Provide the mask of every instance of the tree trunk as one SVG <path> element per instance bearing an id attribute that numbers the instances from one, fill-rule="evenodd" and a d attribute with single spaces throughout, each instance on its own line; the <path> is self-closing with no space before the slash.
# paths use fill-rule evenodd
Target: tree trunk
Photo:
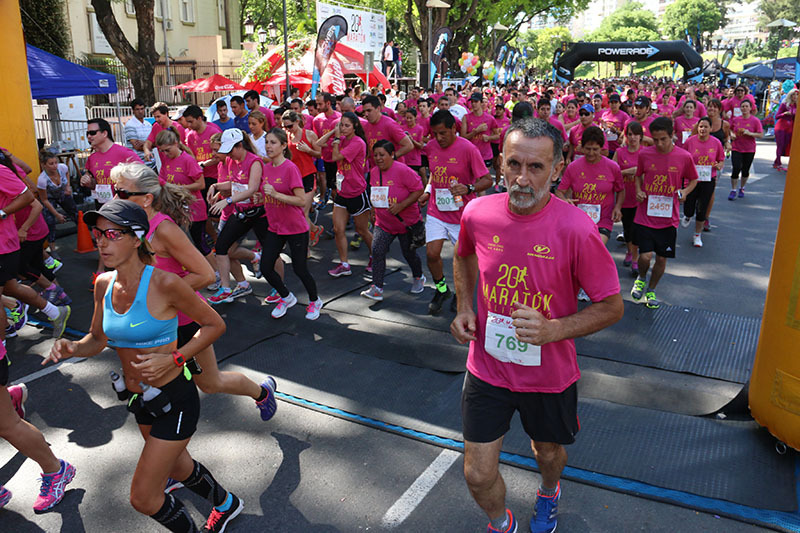
<path id="1" fill-rule="evenodd" d="M 159 59 L 159 55 L 155 48 L 155 33 L 154 0 L 134 0 L 137 23 L 138 50 L 134 49 L 120 27 L 114 15 L 109 0 L 91 0 L 99 26 L 116 55 L 126 68 L 134 87 L 135 96 L 151 103 L 155 102 L 155 94 L 153 82 L 156 63 Z"/>

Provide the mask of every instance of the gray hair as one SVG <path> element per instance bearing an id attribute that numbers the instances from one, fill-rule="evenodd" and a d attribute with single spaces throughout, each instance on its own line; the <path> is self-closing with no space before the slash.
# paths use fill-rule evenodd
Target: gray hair
<path id="1" fill-rule="evenodd" d="M 191 214 L 189 207 L 193 201 L 197 201 L 192 193 L 184 188 L 167 182 L 162 185 L 157 174 L 152 169 L 141 163 L 122 163 L 114 167 L 111 171 L 111 180 L 118 185 L 121 179 L 126 179 L 134 183 L 139 192 L 149 193 L 153 195 L 153 206 L 155 210 L 169 216 L 179 226 L 186 228 L 191 224 Z"/>
<path id="2" fill-rule="evenodd" d="M 563 139 L 559 130 L 549 123 L 537 118 L 525 118 L 511 123 L 506 133 L 504 143 L 506 142 L 512 133 L 518 131 L 523 137 L 533 139 L 543 137 L 549 138 L 553 144 L 553 167 L 563 159 Z"/>

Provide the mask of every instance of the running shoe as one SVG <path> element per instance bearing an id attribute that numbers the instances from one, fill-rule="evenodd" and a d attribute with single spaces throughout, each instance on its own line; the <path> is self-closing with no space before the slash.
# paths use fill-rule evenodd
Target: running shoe
<path id="1" fill-rule="evenodd" d="M 743 198 L 745 195 L 745 190 L 742 186 L 742 188 L 739 188 L 738 193 L 738 198 Z"/>
<path id="2" fill-rule="evenodd" d="M 170 477 L 167 480 L 166 486 L 163 493 L 167 494 L 184 487 L 183 483 L 174 479 Z"/>
<path id="3" fill-rule="evenodd" d="M 622 232 L 617 234 L 616 239 L 617 242 L 625 243 L 626 242 L 624 232 Z"/>
<path id="4" fill-rule="evenodd" d="M 534 511 L 530 523 L 530 529 L 531 533 L 551 533 L 555 531 L 557 526 L 558 504 L 560 497 L 560 481 L 556 489 L 556 494 L 552 496 L 546 496 L 537 491 L 537 495 L 534 507 Z"/>
<path id="5" fill-rule="evenodd" d="M 436 289 L 432 300 L 429 305 L 429 314 L 436 315 L 440 312 L 443 305 L 446 300 L 452 296 L 452 291 L 448 288 L 444 293 Z"/>
<path id="6" fill-rule="evenodd" d="M 277 291 L 277 290 L 273 288 L 269 294 L 269 295 L 265 297 L 264 301 L 268 304 L 274 304 L 280 301 L 280 296 Z"/>
<path id="7" fill-rule="evenodd" d="M 277 387 L 275 379 L 271 376 L 267 376 L 266 380 L 261 383 L 261 387 L 268 392 L 267 396 L 262 400 L 256 402 L 256 405 L 260 411 L 260 415 L 263 421 L 268 421 L 273 417 L 277 409 L 277 404 L 275 394 Z"/>
<path id="8" fill-rule="evenodd" d="M 235 299 L 241 297 L 248 295 L 252 293 L 252 288 L 248 281 L 241 284 L 237 283 L 236 287 L 232 290 L 231 294 L 231 298 Z"/>
<path id="9" fill-rule="evenodd" d="M 281 298 L 274 309 L 271 311 L 271 316 L 276 319 L 283 317 L 286 313 L 288 309 L 297 304 L 297 298 L 291 293 L 285 298 Z"/>
<path id="10" fill-rule="evenodd" d="M 64 460 L 59 460 L 61 466 L 58 472 L 51 474 L 42 474 L 40 492 L 33 506 L 34 512 L 39 513 L 45 512 L 53 507 L 63 499 L 66 485 L 72 481 L 75 475 L 75 468 Z"/>
<path id="11" fill-rule="evenodd" d="M 254 276 L 258 279 L 262 276 L 261 269 L 261 252 L 254 252 L 254 257 L 251 261 L 251 265 Z"/>
<path id="12" fill-rule="evenodd" d="M 56 304 L 59 291 L 61 287 L 55 286 L 51 288 L 44 289 L 41 293 L 42 298 L 51 303 Z"/>
<path id="13" fill-rule="evenodd" d="M 217 292 L 208 298 L 209 304 L 216 305 L 222 303 L 232 303 L 233 301 L 232 293 L 231 289 L 227 289 L 221 286 L 217 291 Z"/>
<path id="14" fill-rule="evenodd" d="M 308 320 L 314 320 L 318 319 L 320 315 L 320 311 L 323 306 L 322 300 L 318 298 L 316 301 L 309 303 L 306 309 L 306 313 L 305 318 Z"/>
<path id="15" fill-rule="evenodd" d="M 623 261 L 623 266 L 627 267 L 631 266 L 632 262 L 632 254 L 629 252 L 627 252 Z"/>
<path id="16" fill-rule="evenodd" d="M 646 301 L 646 307 L 652 309 L 658 309 L 660 306 L 660 301 L 657 299 L 655 291 L 652 289 L 648 289 L 645 295 Z"/>
<path id="17" fill-rule="evenodd" d="M 221 286 L 221 280 L 220 276 L 218 272 L 215 272 L 215 282 L 207 286 L 206 289 L 210 291 L 215 292 L 219 290 Z"/>
<path id="18" fill-rule="evenodd" d="M 786 172 L 788 171 L 788 167 L 785 167 L 781 165 L 781 166 L 776 169 L 780 171 Z"/>
<path id="19" fill-rule="evenodd" d="M 589 302 L 591 301 L 589 297 L 583 289 L 581 288 L 578 293 L 577 297 L 579 301 Z"/>
<path id="20" fill-rule="evenodd" d="M 366 272 L 369 274 L 372 274 L 373 270 L 372 263 L 373 265 L 373 260 L 372 256 L 370 256 L 368 264 L 366 268 Z"/>
<path id="21" fill-rule="evenodd" d="M 706 219 L 704 222 L 703 231 L 706 232 L 710 232 L 710 219 Z"/>
<path id="22" fill-rule="evenodd" d="M 324 231 L 324 227 L 322 225 L 318 225 L 310 231 L 309 240 L 309 246 L 312 247 L 316 246 L 319 242 L 320 238 Z"/>
<path id="23" fill-rule="evenodd" d="M 69 318 L 71 314 L 71 307 L 67 305 L 68 306 L 61 306 L 57 307 L 58 311 L 58 316 L 51 320 L 53 326 L 53 330 L 52 337 L 56 339 L 62 336 L 64 332 Z"/>
<path id="24" fill-rule="evenodd" d="M 51 257 L 51 263 L 45 262 L 45 266 L 50 272 L 54 274 L 58 272 L 63 266 L 62 261 L 56 259 Z"/>
<path id="25" fill-rule="evenodd" d="M 24 419 L 26 414 L 24 404 L 27 399 L 28 393 L 27 388 L 25 384 L 21 384 L 8 387 L 7 390 L 11 398 L 14 409 L 20 418 Z"/>
<path id="26" fill-rule="evenodd" d="M 0 486 L 0 508 L 3 508 L 10 500 L 12 496 L 11 492 L 3 486 Z"/>
<path id="27" fill-rule="evenodd" d="M 737 194 L 735 190 L 733 190 L 729 193 L 728 198 L 729 201 L 734 201 L 736 198 L 736 194 Z"/>
<path id="28" fill-rule="evenodd" d="M 518 527 L 517 522 L 512 512 L 508 509 L 506 509 L 506 515 L 508 518 L 508 524 L 506 528 L 502 530 L 497 529 L 492 527 L 490 523 L 487 527 L 487 533 L 516 533 Z"/>
<path id="29" fill-rule="evenodd" d="M 360 249 L 363 240 L 362 236 L 357 234 L 350 242 L 349 245 L 352 250 L 356 250 Z"/>
<path id="30" fill-rule="evenodd" d="M 376 301 L 383 301 L 383 289 L 379 288 L 373 284 L 368 289 L 359 293 L 364 297 Z"/>
<path id="31" fill-rule="evenodd" d="M 202 528 L 203 533 L 223 533 L 225 530 L 228 523 L 242 512 L 243 508 L 243 501 L 231 493 L 229 493 L 232 497 L 233 501 L 227 511 L 221 511 L 214 507 L 211 512 L 204 527 Z"/>
<path id="32" fill-rule="evenodd" d="M 638 277 L 639 271 L 639 269 L 638 262 L 632 262 L 631 267 L 631 273 L 632 277 Z"/>
<path id="33" fill-rule="evenodd" d="M 345 265 L 340 263 L 337 267 L 328 271 L 329 275 L 333 277 L 337 278 L 341 276 L 348 276 L 352 275 L 352 271 L 349 265 Z"/>
<path id="34" fill-rule="evenodd" d="M 14 327 L 13 323 L 9 321 L 6 328 L 5 333 L 5 339 L 13 338 L 17 336 L 17 332 Z"/>
<path id="35" fill-rule="evenodd" d="M 415 294 L 423 293 L 426 281 L 426 277 L 423 275 L 418 278 L 414 278 L 410 291 L 410 293 Z"/>
<path id="36" fill-rule="evenodd" d="M 637 278 L 634 283 L 633 287 L 631 291 L 631 296 L 635 302 L 639 302 L 642 298 L 643 295 L 646 288 L 646 284 L 645 280 L 639 279 Z"/>
<path id="37" fill-rule="evenodd" d="M 685 228 L 690 226 L 691 221 L 691 217 L 687 217 L 685 216 L 681 218 L 681 226 Z"/>
<path id="38" fill-rule="evenodd" d="M 10 310 L 6 308 L 6 312 L 10 326 L 12 326 L 15 332 L 20 330 L 27 323 L 28 315 L 27 317 L 28 304 L 18 301 L 16 307 Z"/>
<path id="39" fill-rule="evenodd" d="M 693 246 L 698 248 L 703 247 L 703 244 L 702 239 L 700 234 L 695 234 L 693 238 Z"/>

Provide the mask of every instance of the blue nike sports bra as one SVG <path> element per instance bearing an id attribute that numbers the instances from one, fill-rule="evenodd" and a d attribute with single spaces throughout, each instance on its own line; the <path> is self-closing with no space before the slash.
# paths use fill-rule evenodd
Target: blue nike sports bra
<path id="1" fill-rule="evenodd" d="M 117 274 L 115 270 L 104 296 L 103 307 L 103 330 L 108 339 L 108 346 L 123 348 L 151 348 L 169 344 L 177 339 L 178 320 L 177 316 L 167 320 L 160 320 L 153 317 L 147 307 L 147 295 L 151 277 L 154 267 L 149 265 L 144 268 L 133 304 L 127 312 L 123 314 L 118 313 L 114 310 L 112 302 L 112 293 Z"/>

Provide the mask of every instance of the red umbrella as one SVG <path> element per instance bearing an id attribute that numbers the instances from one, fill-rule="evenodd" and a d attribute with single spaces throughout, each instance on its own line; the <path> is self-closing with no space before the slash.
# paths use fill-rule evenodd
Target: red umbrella
<path id="1" fill-rule="evenodd" d="M 219 74 L 215 74 L 205 79 L 201 80 L 194 88 L 188 90 L 192 92 L 218 92 L 229 91 L 244 90 L 243 86 Z"/>

